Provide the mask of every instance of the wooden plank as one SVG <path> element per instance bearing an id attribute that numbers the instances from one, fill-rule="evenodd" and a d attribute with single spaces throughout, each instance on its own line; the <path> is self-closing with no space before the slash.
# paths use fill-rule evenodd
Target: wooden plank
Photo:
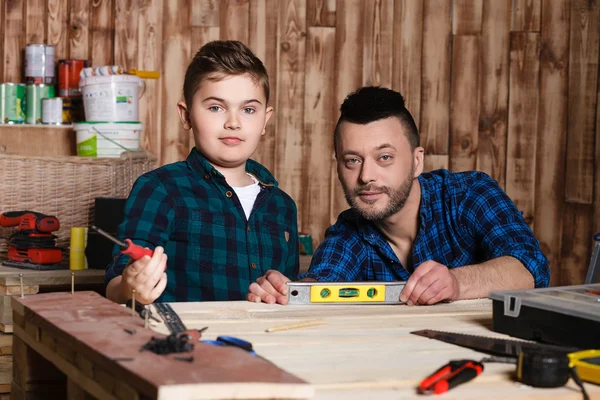
<path id="1" fill-rule="evenodd" d="M 159 80 L 145 80 L 146 89 L 139 104 L 139 110 L 140 120 L 143 124 L 144 128 L 140 139 L 141 147 L 153 153 L 160 159 L 162 139 L 161 129 L 162 113 L 162 83 L 164 79 L 164 71 L 162 71 L 162 40 L 163 36 L 162 19 L 162 0 L 148 0 L 143 3 L 138 12 L 138 56 L 137 65 L 139 69 L 158 71 L 163 75 Z M 174 125 L 168 129 L 175 129 Z M 181 125 L 177 121 L 177 126 Z"/>
<path id="2" fill-rule="evenodd" d="M 118 7 L 117 12 L 113 17 L 114 5 L 114 0 L 97 0 L 91 3 L 90 17 L 90 57 L 89 61 L 92 66 L 113 65 L 113 55 L 114 51 L 113 40 L 113 36 L 115 32 L 115 18 L 118 22 L 122 16 L 123 10 Z M 134 19 L 127 22 L 136 27 Z M 118 5 L 121 1 L 116 0 Z"/>
<path id="3" fill-rule="evenodd" d="M 336 27 L 336 0 L 307 0 L 307 26 Z"/>
<path id="4" fill-rule="evenodd" d="M 476 169 L 487 173 L 498 182 L 501 187 L 505 189 L 506 149 L 508 112 L 509 58 L 510 0 L 499 1 L 495 0 L 485 0 L 483 4 L 483 17 L 481 41 L 481 48 L 486 50 L 481 52 L 480 107 L 479 134 Z"/>
<path id="5" fill-rule="evenodd" d="M 137 68 L 138 56 L 138 44 L 136 39 L 138 38 L 139 8 L 135 1 L 127 0 L 115 0 L 115 22 L 114 37 L 115 54 L 114 59 L 116 64 L 124 66 L 126 69 L 133 68 Z"/>
<path id="6" fill-rule="evenodd" d="M 52 293 L 18 299 L 24 306 L 27 323 L 38 326 L 41 331 L 62 339 L 56 341 L 57 349 L 53 350 L 38 341 L 20 327 L 15 327 L 15 335 L 28 346 L 53 363 L 65 374 L 88 392 L 98 397 L 105 398 L 112 393 L 107 392 L 108 387 L 82 373 L 69 359 L 62 358 L 59 354 L 66 348 L 90 360 L 95 366 L 95 371 L 103 371 L 101 381 L 112 385 L 112 379 L 125 382 L 146 398 L 231 398 L 237 393 L 244 393 L 245 398 L 309 398 L 314 392 L 313 388 L 298 378 L 278 368 L 275 364 L 230 346 L 196 345 L 192 351 L 186 354 L 194 357 L 193 363 L 183 363 L 170 357 L 160 356 L 147 351 L 141 353 L 138 349 L 157 333 L 143 327 L 143 321 L 132 318 L 128 310 L 92 292 L 77 292 L 74 296 L 66 293 Z M 123 331 L 124 327 L 137 329 L 133 336 Z M 124 363 L 113 359 L 125 356 L 132 359 Z M 107 334 L 115 340 L 106 341 Z"/>
<path id="7" fill-rule="evenodd" d="M 191 0 L 191 23 L 192 27 L 219 27 L 220 9 L 220 0 Z"/>
<path id="8" fill-rule="evenodd" d="M 424 0 L 423 40 L 422 69 L 421 115 L 420 127 L 421 144 L 425 149 L 425 154 L 448 155 L 449 131 L 450 74 L 451 6 L 451 0 Z"/>
<path id="9" fill-rule="evenodd" d="M 5 296 L 13 296 L 21 294 L 21 290 L 20 286 L 0 286 L 0 295 Z M 39 285 L 23 285 L 23 294 L 28 295 L 37 294 L 39 291 Z"/>
<path id="10" fill-rule="evenodd" d="M 567 118 L 567 90 L 568 86 L 567 75 L 569 55 L 569 37 L 564 33 L 569 31 L 570 11 L 570 0 L 544 0 L 541 28 L 540 81 L 540 97 L 537 140 L 537 145 L 535 192 L 536 193 L 534 207 L 535 235 L 539 242 L 542 250 L 548 259 L 551 270 L 551 285 L 559 285 L 562 267 L 569 267 L 561 261 L 562 216 L 563 212 L 565 169 L 565 157 Z"/>
<path id="11" fill-rule="evenodd" d="M 466 171 L 475 169 L 478 144 L 479 95 L 479 37 L 470 35 L 454 36 L 453 41 L 450 117 L 450 170 L 455 171 Z"/>
<path id="12" fill-rule="evenodd" d="M 160 132 L 161 136 L 160 142 L 161 144 L 160 165 L 184 159 L 188 155 L 189 145 L 189 132 L 182 129 L 176 109 L 176 103 L 182 99 L 182 91 L 185 72 L 191 60 L 190 17 L 189 8 L 187 4 L 165 1 L 163 7 L 162 20 L 163 24 L 162 53 L 162 73 L 161 77 L 162 99 L 162 106 L 165 111 L 161 118 Z M 171 88 L 180 88 L 175 91 Z"/>
<path id="13" fill-rule="evenodd" d="M 364 17 L 365 21 L 363 35 L 364 33 L 363 62 L 363 83 L 367 85 L 390 87 L 392 84 L 392 77 L 394 6 L 393 0 L 376 0 L 365 3 Z"/>
<path id="14" fill-rule="evenodd" d="M 69 57 L 72 58 L 88 59 L 89 55 L 89 21 L 90 3 L 86 0 L 69 0 L 71 9 L 70 8 L 69 31 Z"/>
<path id="15" fill-rule="evenodd" d="M 277 80 L 278 92 L 278 113 L 273 117 L 277 119 L 277 130 L 286 134 L 277 135 L 274 172 L 281 188 L 291 196 L 296 202 L 298 210 L 298 220 L 302 222 L 302 215 L 305 210 L 305 205 L 301 203 L 305 171 L 303 167 L 303 159 L 302 155 L 305 133 L 303 119 L 305 81 L 306 11 L 306 0 L 291 0 L 279 5 L 279 65 Z M 303 228 L 299 223 L 299 230 Z"/>
<path id="16" fill-rule="evenodd" d="M 595 189 L 594 208 L 595 212 L 594 219 L 593 228 L 595 232 L 600 233 L 600 173 L 595 173 Z M 600 163 L 600 82 L 598 88 L 597 98 L 596 125 L 596 164 Z"/>
<path id="17" fill-rule="evenodd" d="M 40 286 L 47 288 L 66 285 L 70 286 L 73 272 L 75 275 L 75 285 L 91 285 L 103 283 L 104 270 L 99 270 L 89 269 L 78 271 L 65 270 L 41 271 L 21 269 L 3 266 L 0 266 L 0 286 L 12 287 L 13 286 L 20 286 L 20 275 L 23 275 L 23 284 L 26 286 Z"/>
<path id="18" fill-rule="evenodd" d="M 591 215 L 593 215 L 592 205 L 568 203 L 563 206 L 563 220 L 561 260 L 564 266 L 557 271 L 560 275 L 558 282 L 561 286 L 568 285 L 582 284 L 584 280 L 589 264 L 591 252 L 591 247 L 593 231 Z"/>
<path id="19" fill-rule="evenodd" d="M 72 156 L 76 155 L 76 147 L 75 134 L 71 126 L 28 125 L 0 125 L 0 146 L 1 152 L 8 154 L 16 154 L 26 156 Z"/>
<path id="20" fill-rule="evenodd" d="M 406 107 L 411 114 L 418 128 L 420 124 L 421 87 L 423 15 L 423 0 L 400 0 L 395 2 L 394 13 L 394 34 L 393 59 L 392 66 L 393 70 L 392 83 L 392 88 L 403 95 Z"/>
<path id="21" fill-rule="evenodd" d="M 46 35 L 47 13 L 46 0 L 27 0 L 25 3 L 25 40 L 26 44 L 31 44 L 35 43 L 40 44 L 46 44 Z"/>
<path id="22" fill-rule="evenodd" d="M 6 390 L 6 385 L 10 385 L 12 381 L 12 363 L 13 355 L 0 355 L 0 393 Z"/>
<path id="23" fill-rule="evenodd" d="M 527 31 L 540 32 L 541 7 L 541 0 L 512 0 L 512 6 L 511 31 Z"/>
<path id="24" fill-rule="evenodd" d="M 511 36 L 510 65 L 510 89 L 507 154 L 506 192 L 518 207 L 527 223 L 533 226 L 533 208 L 535 196 L 535 172 L 536 140 L 538 108 L 539 82 L 539 33 L 532 33 L 512 32 Z"/>
<path id="25" fill-rule="evenodd" d="M 249 42 L 249 12 L 250 6 L 248 0 L 222 0 L 220 4 L 220 35 L 222 40 L 238 40 L 246 44 Z"/>
<path id="26" fill-rule="evenodd" d="M 482 31 L 483 0 L 454 0 L 453 5 L 452 28 L 452 33 L 455 35 L 479 35 Z"/>
<path id="27" fill-rule="evenodd" d="M 432 171 L 438 169 L 449 169 L 449 155 L 444 155 L 426 154 L 424 158 L 424 172 Z"/>
<path id="28" fill-rule="evenodd" d="M 261 59 L 267 70 L 269 77 L 270 95 L 269 104 L 275 108 L 275 116 L 279 113 L 277 105 L 278 49 L 278 41 L 274 39 L 278 36 L 279 1 L 275 0 L 258 0 L 250 3 L 250 24 L 251 30 L 249 40 L 249 46 L 259 59 Z M 252 157 L 262 164 L 270 171 L 274 171 L 275 163 L 275 155 L 276 139 L 278 134 L 277 125 L 277 117 L 273 116 L 267 124 L 266 133 L 262 138 L 257 150 Z"/>
<path id="29" fill-rule="evenodd" d="M 48 18 L 47 24 L 48 28 L 48 34 L 47 36 L 48 44 L 55 46 L 55 58 L 56 60 L 68 58 L 69 53 L 68 46 L 69 25 L 68 22 L 68 0 L 47 0 L 48 12 L 47 14 Z"/>
<path id="30" fill-rule="evenodd" d="M 302 231 L 308 233 L 319 242 L 323 240 L 325 230 L 329 227 L 329 209 L 322 205 L 331 203 L 329 187 L 330 183 L 327 169 L 323 169 L 324 163 L 330 156 L 333 151 L 332 133 L 335 127 L 335 122 L 331 116 L 335 114 L 336 105 L 334 84 L 335 80 L 335 28 L 321 27 L 310 27 L 308 33 L 306 64 L 306 81 L 311 83 L 306 85 L 304 104 L 304 130 L 312 133 L 307 136 L 304 144 L 305 152 L 303 159 L 306 170 L 305 179 L 302 185 L 304 210 L 302 224 Z"/>
<path id="31" fill-rule="evenodd" d="M 427 339 L 408 333 L 420 329 L 437 329 L 476 335 L 510 338 L 492 331 L 491 301 L 482 299 L 423 307 L 358 306 L 340 305 L 326 306 L 282 306 L 237 302 L 172 303 L 173 307 L 188 327 L 199 328 L 211 324 L 206 336 L 213 338 L 233 332 L 252 342 L 258 354 L 318 385 L 317 399 L 419 399 L 414 390 L 423 378 L 450 359 L 481 358 L 481 353 L 439 341 Z M 547 390 L 516 384 L 513 379 L 514 365 L 488 363 L 483 375 L 465 385 L 460 385 L 452 390 L 449 398 L 465 400 L 506 399 L 533 400 L 581 400 L 581 393 L 571 380 L 566 387 Z M 324 320 L 325 324 L 277 333 L 265 333 L 266 329 L 279 325 L 297 323 L 311 320 Z M 344 361 L 350 352 L 356 360 L 369 360 L 370 366 L 366 369 L 363 363 L 349 363 Z M 600 391 L 600 386 L 585 385 L 592 400 Z M 400 359 L 389 354 L 403 354 Z"/>
<path id="32" fill-rule="evenodd" d="M 24 69 L 24 61 L 22 57 L 24 45 L 24 25 L 23 20 L 24 4 L 24 0 L 10 0 L 4 2 L 4 15 L 3 40 L 4 59 L 3 66 L 3 82 L 14 82 L 16 83 L 24 81 L 22 77 Z"/>
<path id="33" fill-rule="evenodd" d="M 344 73 L 336 73 L 336 98 L 338 107 L 342 103 L 346 96 L 360 87 L 362 83 L 364 28 L 364 2 L 360 0 L 339 0 L 336 4 L 337 23 L 336 30 L 336 67 L 339 71 L 343 68 Z M 332 201 L 330 205 L 330 223 L 334 224 L 339 213 L 348 208 L 342 188 L 337 176 L 337 164 L 332 153 L 330 167 L 331 197 Z M 334 119 L 338 119 L 340 113 L 336 113 Z"/>
<path id="34" fill-rule="evenodd" d="M 595 121 L 597 94 L 599 46 L 600 4 L 596 1 L 579 0 L 571 2 L 570 47 L 568 103 L 568 129 L 566 163 L 565 198 L 567 202 L 589 204 L 593 203 L 594 163 Z"/>

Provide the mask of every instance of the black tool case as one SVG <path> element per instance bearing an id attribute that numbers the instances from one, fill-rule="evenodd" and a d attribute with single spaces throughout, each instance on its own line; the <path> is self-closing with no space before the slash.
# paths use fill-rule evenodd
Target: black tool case
<path id="1" fill-rule="evenodd" d="M 525 290 L 491 292 L 490 297 L 493 302 L 493 331 L 524 339 L 533 340 L 557 345 L 570 346 L 582 349 L 600 349 L 600 284 L 593 284 Z"/>

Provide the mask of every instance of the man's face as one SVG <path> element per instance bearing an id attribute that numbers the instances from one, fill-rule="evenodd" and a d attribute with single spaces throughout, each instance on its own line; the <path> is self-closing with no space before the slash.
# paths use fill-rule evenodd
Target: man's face
<path id="1" fill-rule="evenodd" d="M 337 153 L 337 163 L 338 175 L 343 187 L 348 204 L 364 218 L 371 221 L 382 220 L 400 211 L 406 202 L 412 189 L 413 181 L 422 171 L 422 158 L 423 150 L 420 146 L 412 152 L 403 126 L 397 118 L 393 117 L 376 121 L 363 125 L 344 122 L 340 125 Z"/>
<path id="2" fill-rule="evenodd" d="M 206 157 L 211 164 L 224 167 L 234 167 L 245 163 L 255 151 L 259 143 L 261 136 L 265 134 L 265 126 L 272 113 L 272 108 L 267 106 L 264 90 L 250 75 L 229 76 L 219 80 L 207 80 L 201 84 L 194 96 L 191 108 L 184 101 L 178 104 L 179 113 L 184 129 L 192 129 L 194 135 L 196 148 Z"/>

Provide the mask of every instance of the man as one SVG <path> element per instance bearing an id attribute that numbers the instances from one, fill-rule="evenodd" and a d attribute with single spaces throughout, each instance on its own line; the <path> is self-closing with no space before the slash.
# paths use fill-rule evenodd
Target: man
<path id="1" fill-rule="evenodd" d="M 419 135 L 412 117 L 406 108 L 401 94 L 385 88 L 364 87 L 348 96 L 340 108 L 341 113 L 334 135 L 338 175 L 351 208 L 341 213 L 335 225 L 328 229 L 324 240 L 315 252 L 308 272 L 300 276 L 300 281 L 408 281 L 399 299 L 408 304 L 432 304 L 444 301 L 485 297 L 494 290 L 547 287 L 550 273 L 547 260 L 539 248 L 539 244 L 517 208 L 495 181 L 483 173 L 474 171 L 458 173 L 441 170 L 423 174 L 424 149 L 419 146 Z M 286 304 L 288 278 L 275 271 L 270 271 L 249 286 L 248 301 Z"/>

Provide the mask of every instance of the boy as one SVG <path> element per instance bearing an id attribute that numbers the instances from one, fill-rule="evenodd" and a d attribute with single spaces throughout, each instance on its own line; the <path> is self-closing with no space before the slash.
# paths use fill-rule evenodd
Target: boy
<path id="1" fill-rule="evenodd" d="M 107 297 L 122 304 L 132 297 L 132 290 L 136 289 L 136 300 L 142 303 L 184 301 L 241 300 L 249 285 L 269 269 L 276 269 L 286 276 L 296 278 L 299 265 L 297 223 L 297 211 L 294 201 L 280 189 L 271 173 L 259 163 L 249 159 L 256 149 L 274 109 L 268 106 L 269 94 L 268 75 L 262 62 L 242 43 L 235 41 L 213 41 L 201 48 L 187 69 L 184 84 L 184 101 L 178 102 L 178 112 L 184 129 L 193 131 L 195 144 L 186 161 L 170 164 L 145 174 L 136 181 L 125 207 L 125 218 L 119 228 L 118 236 L 155 250 L 154 254 L 131 263 L 128 256 L 119 254 L 106 271 Z"/>

